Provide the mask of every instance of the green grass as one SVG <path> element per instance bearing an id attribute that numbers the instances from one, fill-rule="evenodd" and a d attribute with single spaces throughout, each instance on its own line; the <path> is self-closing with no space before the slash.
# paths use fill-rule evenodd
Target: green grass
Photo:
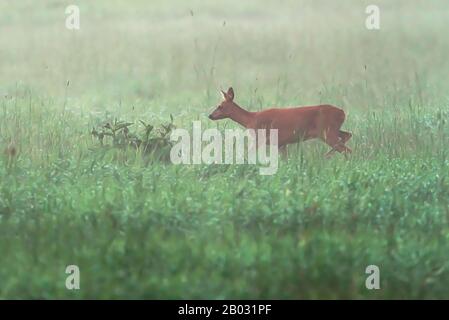
<path id="1" fill-rule="evenodd" d="M 81 30 L 73 33 L 64 28 L 64 1 L 23 1 L 0 5 L 0 151 L 12 141 L 17 149 L 17 156 L 0 155 L 0 298 L 364 298 L 448 298 L 449 264 L 447 257 L 449 250 L 449 83 L 447 23 L 449 16 L 447 1 L 377 1 L 381 9 L 381 31 L 369 31 L 364 28 L 365 8 L 371 1 L 283 1 L 244 1 L 216 1 L 207 5 L 200 1 L 73 1 L 81 7 Z M 201 119 L 203 127 L 237 127 L 228 120 L 216 124 L 204 117 L 220 100 L 218 90 L 233 85 L 238 103 L 252 111 L 267 107 L 327 103 L 342 107 L 348 113 L 344 128 L 354 134 L 348 145 L 355 151 L 347 161 L 341 154 L 325 160 L 326 146 L 318 140 L 291 146 L 289 161 L 281 161 L 277 174 L 263 177 L 254 165 L 174 165 L 154 160 L 132 150 L 101 151 L 90 133 L 92 127 L 115 118 L 135 122 L 166 123 L 172 113 L 176 127 L 191 128 L 192 121 Z M 81 267 L 81 290 L 71 292 L 65 288 L 65 267 L 73 263 Z M 381 290 L 365 289 L 365 268 L 372 263 L 380 267 Z"/>

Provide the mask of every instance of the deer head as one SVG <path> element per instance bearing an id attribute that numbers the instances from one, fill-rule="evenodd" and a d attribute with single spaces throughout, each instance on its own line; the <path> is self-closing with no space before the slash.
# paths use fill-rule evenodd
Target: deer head
<path id="1" fill-rule="evenodd" d="M 230 87 L 227 92 L 221 91 L 224 100 L 220 103 L 217 107 L 208 117 L 212 120 L 217 120 L 222 119 L 229 118 L 236 109 L 237 105 L 233 102 L 234 96 L 234 92 L 232 87 Z"/>

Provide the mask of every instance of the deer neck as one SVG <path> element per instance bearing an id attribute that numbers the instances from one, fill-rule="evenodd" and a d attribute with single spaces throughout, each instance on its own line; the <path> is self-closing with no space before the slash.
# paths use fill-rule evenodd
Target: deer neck
<path id="1" fill-rule="evenodd" d="M 245 110 L 236 104 L 233 105 L 235 105 L 235 109 L 231 115 L 230 114 L 230 119 L 238 123 L 246 128 L 249 126 L 254 116 L 254 113 Z"/>

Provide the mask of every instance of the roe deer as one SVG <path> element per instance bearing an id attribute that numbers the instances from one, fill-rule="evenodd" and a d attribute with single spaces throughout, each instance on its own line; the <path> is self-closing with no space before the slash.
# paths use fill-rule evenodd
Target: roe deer
<path id="1" fill-rule="evenodd" d="M 325 105 L 285 108 L 286 109 L 273 108 L 255 112 L 246 111 L 234 102 L 234 91 L 232 87 L 226 92 L 222 91 L 224 101 L 208 116 L 212 120 L 216 120 L 229 118 L 248 129 L 278 129 L 278 145 L 282 153 L 286 154 L 286 145 L 315 138 L 321 139 L 332 148 L 325 156 L 330 156 L 336 151 L 343 153 L 351 153 L 351 149 L 344 144 L 352 137 L 351 133 L 341 130 L 340 129 L 345 119 L 345 113 L 343 110 L 331 105 Z"/>

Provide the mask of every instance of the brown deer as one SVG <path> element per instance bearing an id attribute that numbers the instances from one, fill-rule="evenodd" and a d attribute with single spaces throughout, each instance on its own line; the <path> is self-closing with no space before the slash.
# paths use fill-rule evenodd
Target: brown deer
<path id="1" fill-rule="evenodd" d="M 351 133 L 341 130 L 340 129 L 345 119 L 345 113 L 343 110 L 331 105 L 325 105 L 283 108 L 285 109 L 273 108 L 255 112 L 246 111 L 234 102 L 234 91 L 232 87 L 226 92 L 221 91 L 224 99 L 221 103 L 208 117 L 212 120 L 216 120 L 229 118 L 248 129 L 278 129 L 278 145 L 282 153 L 286 155 L 286 145 L 317 138 L 322 140 L 332 148 L 325 156 L 330 156 L 336 151 L 346 154 L 353 152 L 344 144 L 352 137 Z"/>

